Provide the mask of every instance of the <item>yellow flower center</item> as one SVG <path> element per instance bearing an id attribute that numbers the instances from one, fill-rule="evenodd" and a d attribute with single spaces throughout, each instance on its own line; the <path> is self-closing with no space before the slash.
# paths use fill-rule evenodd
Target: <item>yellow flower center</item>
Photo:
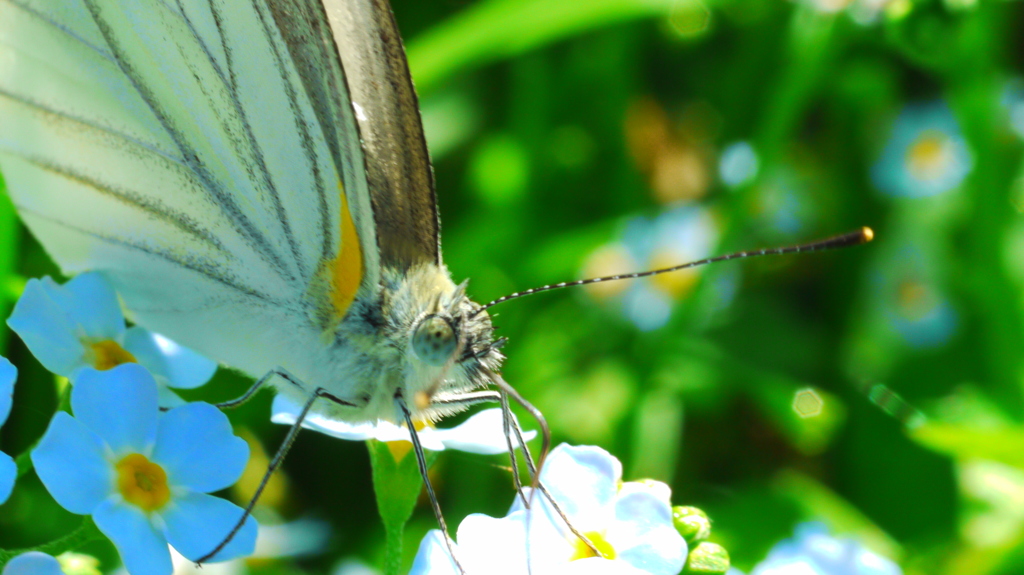
<path id="1" fill-rule="evenodd" d="M 946 173 L 947 167 L 953 160 L 951 151 L 948 146 L 949 140 L 945 133 L 935 130 L 930 130 L 922 133 L 908 149 L 906 155 L 907 166 L 912 176 L 920 180 L 931 180 L 938 179 Z"/>
<path id="2" fill-rule="evenodd" d="M 595 554 L 593 550 L 582 540 L 573 536 L 575 543 L 575 550 L 570 560 L 571 561 L 599 556 L 609 560 L 617 558 L 614 548 L 604 537 L 602 533 L 593 531 L 582 533 L 593 545 L 600 553 L 600 555 Z"/>
<path id="3" fill-rule="evenodd" d="M 152 462 L 143 455 L 136 453 L 128 455 L 116 464 L 118 489 L 126 501 L 147 512 L 158 510 L 164 506 L 170 499 L 170 490 L 167 484 L 166 472 L 159 465 Z"/>
<path id="4" fill-rule="evenodd" d="M 411 441 L 403 440 L 399 440 L 395 441 L 391 441 L 386 444 L 396 462 L 400 462 L 413 448 Z M 414 421 L 414 426 L 416 431 L 420 431 L 429 426 L 430 424 L 424 421 Z"/>
<path id="5" fill-rule="evenodd" d="M 136 358 L 129 352 L 116 342 L 111 340 L 105 340 L 93 343 L 89 346 L 93 355 L 92 362 L 96 370 L 105 371 L 126 363 L 137 363 Z"/>
<path id="6" fill-rule="evenodd" d="M 923 319 L 939 305 L 939 299 L 926 285 L 909 279 L 898 286 L 897 297 L 898 304 L 901 314 L 910 321 L 917 321 Z"/>

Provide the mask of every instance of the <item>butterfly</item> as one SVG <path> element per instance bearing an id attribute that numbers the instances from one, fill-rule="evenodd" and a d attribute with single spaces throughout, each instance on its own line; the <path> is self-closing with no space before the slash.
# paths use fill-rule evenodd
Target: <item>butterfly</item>
<path id="1" fill-rule="evenodd" d="M 66 276 L 96 270 L 113 283 L 136 322 L 258 379 L 254 390 L 265 382 L 309 412 L 353 423 L 431 421 L 500 396 L 483 388 L 501 380 L 497 373 L 503 359 L 488 315 L 454 283 L 442 260 L 434 182 L 418 106 L 399 34 L 387 0 L 68 0 L 1 0 L 0 5 L 0 167 L 19 215 Z"/>

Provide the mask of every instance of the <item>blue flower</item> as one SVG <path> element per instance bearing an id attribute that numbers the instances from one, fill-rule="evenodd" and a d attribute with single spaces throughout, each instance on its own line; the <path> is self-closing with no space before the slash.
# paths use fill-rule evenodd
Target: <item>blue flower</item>
<path id="1" fill-rule="evenodd" d="M 797 527 L 795 537 L 776 544 L 770 552 L 767 558 L 754 568 L 751 575 L 787 575 L 797 573 L 804 575 L 901 575 L 901 570 L 895 563 L 872 552 L 853 539 L 838 539 L 829 535 L 826 528 L 821 523 L 807 523 Z"/>
<path id="2" fill-rule="evenodd" d="M 955 118 L 944 102 L 908 105 L 899 116 L 893 128 L 892 134 L 872 172 L 872 178 L 876 186 L 883 192 L 891 196 L 916 198 L 936 195 L 958 187 L 972 169 L 972 159 Z"/>
<path id="3" fill-rule="evenodd" d="M 759 166 L 759 159 L 754 149 L 748 141 L 738 141 L 727 146 L 721 154 L 719 161 L 719 175 L 722 181 L 730 188 L 735 188 L 752 180 L 757 174 Z"/>
<path id="4" fill-rule="evenodd" d="M 431 426 L 417 427 L 418 437 L 424 449 L 438 451 L 450 449 L 487 455 L 507 452 L 507 442 L 502 432 L 501 410 L 496 408 L 478 412 L 456 427 L 444 429 Z M 354 424 L 311 413 L 303 421 L 303 427 L 337 438 L 354 441 L 378 440 L 384 442 L 407 442 L 411 447 L 411 439 L 407 428 L 387 421 Z M 273 401 L 271 420 L 276 423 L 293 425 L 303 407 L 278 394 Z M 535 437 L 537 431 L 525 431 L 522 436 L 528 441 Z"/>
<path id="5" fill-rule="evenodd" d="M 48 554 L 36 551 L 31 551 L 19 555 L 11 559 L 5 566 L 1 575 L 65 575 L 60 564 L 57 559 Z"/>
<path id="6" fill-rule="evenodd" d="M 103 371 L 125 363 L 140 363 L 152 373 L 160 386 L 160 402 L 162 406 L 176 406 L 184 402 L 166 387 L 190 389 L 206 383 L 217 369 L 216 363 L 161 336 L 139 327 L 127 328 L 115 291 L 99 273 L 85 273 L 60 286 L 49 277 L 29 280 L 7 323 L 22 339 L 39 361 L 50 371 L 74 381 L 79 373 L 87 367 Z"/>
<path id="7" fill-rule="evenodd" d="M 621 463 L 598 447 L 561 445 L 552 451 L 541 473 L 541 480 L 574 526 L 590 540 L 604 557 L 599 557 L 570 531 L 548 501 L 537 492 L 528 511 L 518 498 L 505 518 L 494 518 L 479 514 L 470 515 L 459 526 L 455 553 L 468 573 L 518 574 L 530 572 L 541 575 L 576 573 L 675 575 L 684 567 L 688 551 L 686 542 L 674 528 L 667 486 L 650 482 L 621 483 Z M 410 575 L 451 575 L 457 573 L 440 532 L 434 529 L 421 544 Z"/>
<path id="8" fill-rule="evenodd" d="M 895 251 L 892 257 L 885 259 L 880 270 L 875 272 L 876 296 L 879 301 L 875 308 L 884 315 L 887 325 L 912 347 L 923 348 L 935 347 L 945 344 L 956 332 L 958 321 L 957 314 L 936 279 L 935 263 L 924 250 L 912 243 Z"/>
<path id="9" fill-rule="evenodd" d="M 6 421 L 12 408 L 14 384 L 17 376 L 17 370 L 6 358 L 0 357 L 0 428 Z M 16 464 L 10 456 L 0 451 L 0 504 L 6 502 L 13 488 L 17 473 Z"/>
<path id="10" fill-rule="evenodd" d="M 653 220 L 638 217 L 628 221 L 620 242 L 601 248 L 591 255 L 583 270 L 586 277 L 620 274 L 670 267 L 707 257 L 718 242 L 719 226 L 712 214 L 704 208 L 693 206 L 684 206 L 665 211 Z M 674 301 L 683 298 L 692 291 L 699 277 L 699 269 L 674 272 L 636 280 L 624 280 L 591 284 L 587 291 L 599 299 L 610 299 L 620 307 L 624 315 L 641 330 L 647 331 L 662 327 L 670 317 Z"/>
<path id="11" fill-rule="evenodd" d="M 189 403 L 163 412 L 159 411 L 157 386 L 152 376 L 138 364 L 128 363 L 103 372 L 90 369 L 81 371 L 70 398 L 75 417 L 63 412 L 57 413 L 31 457 L 39 477 L 56 501 L 74 514 L 91 514 L 98 528 L 114 542 L 128 571 L 133 575 L 168 575 L 173 571 L 168 543 L 190 560 L 197 560 L 214 549 L 240 518 L 243 511 L 234 504 L 207 494 L 231 486 L 240 477 L 249 455 L 247 443 L 232 434 L 228 420 L 217 408 L 205 403 Z M 251 517 L 214 560 L 221 561 L 252 553 L 257 529 Z"/>

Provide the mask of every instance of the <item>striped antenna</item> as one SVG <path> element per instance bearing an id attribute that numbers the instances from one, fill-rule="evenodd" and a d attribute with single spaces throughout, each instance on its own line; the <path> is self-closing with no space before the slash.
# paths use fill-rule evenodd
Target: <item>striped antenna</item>
<path id="1" fill-rule="evenodd" d="M 708 264 L 730 260 L 761 256 L 790 254 L 821 251 L 848 247 L 870 242 L 875 234 L 869 227 L 863 227 L 855 231 L 810 243 L 791 246 L 738 252 L 691 262 L 672 267 L 636 273 L 609 276 L 552 284 L 517 292 L 495 299 L 475 311 L 473 316 L 495 305 L 511 300 L 534 294 L 557 289 L 618 280 L 642 278 L 702 266 Z"/>

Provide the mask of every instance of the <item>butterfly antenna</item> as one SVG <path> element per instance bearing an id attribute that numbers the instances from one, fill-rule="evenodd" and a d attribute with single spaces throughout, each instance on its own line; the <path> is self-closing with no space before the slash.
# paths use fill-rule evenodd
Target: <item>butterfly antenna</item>
<path id="1" fill-rule="evenodd" d="M 806 244 L 738 252 L 704 259 L 666 268 L 636 273 L 607 276 L 552 284 L 513 293 L 496 299 L 484 305 L 473 312 L 473 316 L 495 305 L 511 300 L 551 290 L 617 280 L 642 278 L 692 268 L 723 261 L 761 256 L 770 256 L 830 250 L 848 247 L 870 242 L 874 236 L 874 231 L 867 227 L 863 227 L 855 231 Z"/>

